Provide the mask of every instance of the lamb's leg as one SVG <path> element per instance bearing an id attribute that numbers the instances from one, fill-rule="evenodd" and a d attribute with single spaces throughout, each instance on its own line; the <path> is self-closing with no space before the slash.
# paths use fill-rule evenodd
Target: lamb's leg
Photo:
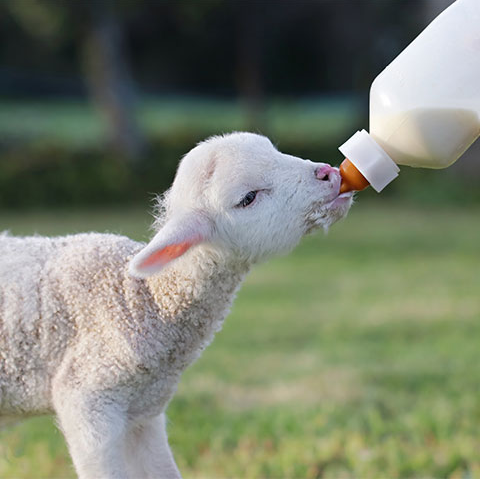
<path id="1" fill-rule="evenodd" d="M 165 414 L 161 415 L 141 422 L 132 426 L 129 430 L 127 436 L 127 451 L 130 459 L 127 464 L 135 469 L 130 472 L 133 477 L 138 478 L 181 478 L 180 473 L 176 465 L 168 443 L 165 425 Z"/>
<path id="2" fill-rule="evenodd" d="M 127 478 L 127 470 L 124 459 L 126 423 L 124 415 L 121 408 L 101 395 L 87 397 L 83 394 L 62 389 L 54 393 L 54 404 L 60 426 L 65 436 L 74 465 L 80 478 Z"/>

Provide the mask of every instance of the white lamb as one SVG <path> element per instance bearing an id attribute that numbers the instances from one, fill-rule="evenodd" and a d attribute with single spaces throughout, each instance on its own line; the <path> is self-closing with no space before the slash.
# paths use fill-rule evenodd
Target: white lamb
<path id="1" fill-rule="evenodd" d="M 161 199 L 155 225 L 157 233 L 147 246 L 122 236 L 92 233 L 53 238 L 0 236 L 0 416 L 3 420 L 55 411 L 79 476 L 87 478 L 159 478 L 180 477 L 167 441 L 164 412 L 184 369 L 198 357 L 220 328 L 241 283 L 252 264 L 293 248 L 303 235 L 320 227 L 326 228 L 346 214 L 352 202 L 352 194 L 339 194 L 340 178 L 337 168 L 279 153 L 266 137 L 248 133 L 236 133 L 209 139 L 191 150 L 182 160 L 172 187 Z"/>

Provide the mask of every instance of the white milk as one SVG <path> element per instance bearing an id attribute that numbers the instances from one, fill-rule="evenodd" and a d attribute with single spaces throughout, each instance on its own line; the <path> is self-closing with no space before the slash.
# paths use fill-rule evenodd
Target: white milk
<path id="1" fill-rule="evenodd" d="M 397 164 L 430 168 L 445 168 L 455 162 L 480 134 L 480 0 L 456 0 L 447 8 L 375 78 L 370 90 L 370 134 L 364 130 L 356 133 L 339 148 L 342 152 L 378 193 L 400 173 Z"/>
<path id="2" fill-rule="evenodd" d="M 439 168 L 447 167 L 456 161 L 476 139 L 480 134 L 480 118 L 476 111 L 459 108 L 416 108 L 396 115 L 384 116 L 372 116 L 370 134 L 397 164 L 406 165 L 414 167 Z"/>

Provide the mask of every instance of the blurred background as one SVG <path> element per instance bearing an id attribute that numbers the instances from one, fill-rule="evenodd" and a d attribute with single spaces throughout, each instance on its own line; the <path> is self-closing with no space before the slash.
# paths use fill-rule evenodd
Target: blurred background
<path id="1" fill-rule="evenodd" d="M 451 1 L 447 0 L 202 0 L 159 1 L 139 0 L 1 0 L 0 5 L 0 208 L 26 208 L 142 203 L 171 183 L 179 157 L 206 136 L 234 130 L 250 130 L 268 135 L 282 150 L 317 161 L 342 162 L 337 147 L 357 129 L 368 127 L 368 89 L 374 77 Z M 476 184 L 480 176 L 478 149 L 452 168 L 441 172 L 405 170 L 405 175 L 382 195 L 416 201 L 479 202 L 480 194 Z"/>
<path id="2" fill-rule="evenodd" d="M 379 195 L 369 190 L 361 193 L 346 222 L 334 227 L 328 237 L 308 237 L 293 254 L 257 268 L 247 281 L 222 332 L 200 361 L 187 371 L 169 411 L 171 444 L 184 477 L 480 477 L 480 424 L 478 342 L 480 331 L 480 264 L 477 253 L 480 242 L 480 147 L 478 141 L 454 167 L 439 171 L 402 168 L 401 176 Z M 241 129 L 267 134 L 282 152 L 338 165 L 343 159 L 337 149 L 355 130 L 368 127 L 368 88 L 375 77 L 451 0 L 1 0 L 0 5 L 0 230 L 9 229 L 14 234 L 63 234 L 86 230 L 113 231 L 144 240 L 149 236 L 151 199 L 171 184 L 179 158 L 207 136 Z M 0 431 L 0 477 L 67 477 L 74 474 L 62 438 L 50 417 L 43 417 Z"/>

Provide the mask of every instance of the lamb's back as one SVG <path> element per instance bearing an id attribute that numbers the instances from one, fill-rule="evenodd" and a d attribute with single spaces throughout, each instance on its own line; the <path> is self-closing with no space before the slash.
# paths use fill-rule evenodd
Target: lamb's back
<path id="1" fill-rule="evenodd" d="M 87 323 L 92 332 L 96 327 L 94 315 L 108 308 L 109 303 L 121 301 L 122 298 L 110 298 L 112 292 L 121 297 L 122 284 L 128 260 L 142 245 L 125 237 L 107 234 L 82 234 L 63 237 L 13 237 L 2 233 L 0 237 L 0 410 L 38 411 L 49 408 L 51 381 L 68 348 L 78 341 L 78 330 L 85 332 Z"/>

